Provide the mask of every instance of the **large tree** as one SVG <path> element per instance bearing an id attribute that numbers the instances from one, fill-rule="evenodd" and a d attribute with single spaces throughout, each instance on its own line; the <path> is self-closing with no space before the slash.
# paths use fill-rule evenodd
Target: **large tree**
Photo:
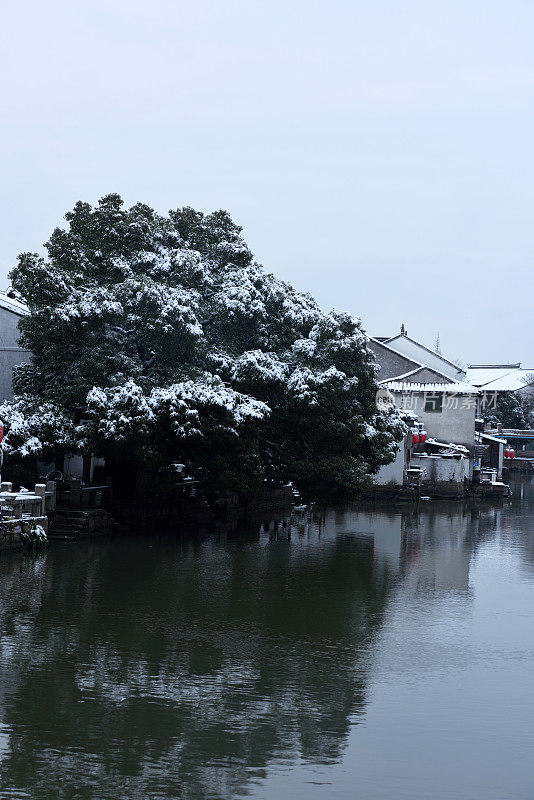
<path id="1" fill-rule="evenodd" d="M 46 246 L 48 258 L 24 253 L 9 277 L 31 311 L 21 322 L 23 344 L 33 352 L 32 363 L 19 369 L 14 380 L 15 401 L 0 408 L 8 427 L 7 446 L 14 452 L 50 453 L 54 448 L 105 455 L 110 461 L 159 466 L 179 459 L 210 488 L 249 491 L 264 480 L 293 481 L 306 497 L 322 500 L 348 500 L 368 483 L 370 475 L 392 458 L 404 429 L 396 413 L 376 410 L 376 367 L 359 320 L 340 312 L 324 313 L 310 295 L 300 293 L 263 270 L 254 260 L 238 228 L 224 210 L 207 215 L 186 207 L 162 216 L 140 203 L 127 210 L 117 194 L 105 196 L 96 207 L 80 202 L 66 216 L 69 228 L 55 230 Z"/>

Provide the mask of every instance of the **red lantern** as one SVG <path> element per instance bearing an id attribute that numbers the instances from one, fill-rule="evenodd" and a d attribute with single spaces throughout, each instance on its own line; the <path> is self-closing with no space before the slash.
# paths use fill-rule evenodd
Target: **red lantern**
<path id="1" fill-rule="evenodd" d="M 513 449 L 511 449 L 509 453 L 509 457 L 512 459 L 516 458 L 515 457 L 515 450 Z"/>
<path id="2" fill-rule="evenodd" d="M 419 435 L 419 439 L 420 443 L 424 443 L 425 442 L 427 438 L 427 434 L 426 431 L 422 431 Z"/>
<path id="3" fill-rule="evenodd" d="M 507 459 L 510 457 L 510 453 L 509 449 L 506 448 L 504 451 L 504 458 Z"/>
<path id="4" fill-rule="evenodd" d="M 420 439 L 419 434 L 417 433 L 413 433 L 413 445 L 417 445 L 419 443 Z"/>

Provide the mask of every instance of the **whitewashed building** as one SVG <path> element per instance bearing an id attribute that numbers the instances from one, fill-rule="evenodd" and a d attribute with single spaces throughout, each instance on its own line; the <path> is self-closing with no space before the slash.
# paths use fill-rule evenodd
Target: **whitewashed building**
<path id="1" fill-rule="evenodd" d="M 396 406 L 415 413 L 424 425 L 429 437 L 445 443 L 453 443 L 473 449 L 475 435 L 475 420 L 480 389 L 466 381 L 466 370 L 450 361 L 441 354 L 408 337 L 406 329 L 402 324 L 400 334 L 393 337 L 376 337 L 368 339 L 368 345 L 373 352 L 379 367 L 378 380 L 380 387 L 391 391 Z"/>
<path id="2" fill-rule="evenodd" d="M 415 412 L 423 423 L 429 437 L 442 442 L 460 444 L 470 449 L 474 446 L 475 432 L 475 422 L 479 391 L 468 383 L 450 381 L 413 383 L 406 380 L 398 379 L 382 382 L 380 385 L 392 394 L 396 405 L 401 408 Z"/>
<path id="3" fill-rule="evenodd" d="M 466 377 L 466 370 L 457 364 L 447 359 L 441 354 L 424 345 L 408 336 L 407 332 L 403 324 L 398 335 L 391 337 L 375 337 L 375 341 L 386 346 L 395 352 L 401 354 L 406 358 L 420 365 L 423 365 L 436 370 L 453 380 L 463 381 Z"/>
<path id="4" fill-rule="evenodd" d="M 19 320 L 30 312 L 26 305 L 6 292 L 0 292 L 0 401 L 12 399 L 13 395 L 12 384 L 13 370 L 15 366 L 30 362 L 31 352 L 19 345 L 20 333 L 18 327 Z"/>

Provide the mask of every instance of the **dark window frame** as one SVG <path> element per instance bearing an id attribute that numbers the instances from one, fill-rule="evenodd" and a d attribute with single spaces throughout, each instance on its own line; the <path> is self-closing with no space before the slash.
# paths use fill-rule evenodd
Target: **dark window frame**
<path id="1" fill-rule="evenodd" d="M 424 399 L 424 411 L 427 413 L 441 413 L 443 409 L 443 393 L 439 392 L 430 392 L 425 394 Z"/>

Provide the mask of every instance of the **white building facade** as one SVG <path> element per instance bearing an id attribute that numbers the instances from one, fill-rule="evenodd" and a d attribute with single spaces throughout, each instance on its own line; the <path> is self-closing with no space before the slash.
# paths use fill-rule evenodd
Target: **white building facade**
<path id="1" fill-rule="evenodd" d="M 12 381 L 14 367 L 29 362 L 31 358 L 31 352 L 21 347 L 19 343 L 20 333 L 18 326 L 19 320 L 30 312 L 23 303 L 3 292 L 0 292 L 0 401 L 9 400 L 13 397 Z"/>
<path id="2" fill-rule="evenodd" d="M 461 382 L 439 383 L 411 383 L 403 381 L 386 381 L 381 385 L 390 391 L 397 407 L 415 412 L 424 424 L 428 437 L 443 442 L 463 445 L 469 449 L 473 448 L 475 436 L 475 421 L 479 391 L 468 384 Z"/>

